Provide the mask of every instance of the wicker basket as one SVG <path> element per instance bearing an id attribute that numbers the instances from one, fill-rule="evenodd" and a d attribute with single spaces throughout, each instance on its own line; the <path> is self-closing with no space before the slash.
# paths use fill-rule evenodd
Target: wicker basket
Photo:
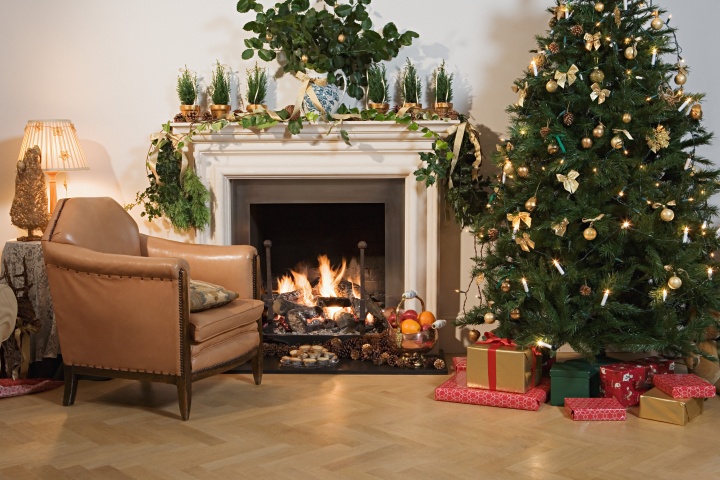
<path id="1" fill-rule="evenodd" d="M 429 329 L 423 330 L 417 333 L 407 334 L 403 334 L 398 323 L 398 328 L 393 328 L 388 321 L 387 333 L 390 346 L 396 353 L 407 354 L 422 354 L 431 350 L 439 337 L 438 333 L 438 329 L 445 325 L 445 321 L 440 320 L 435 322 Z M 397 319 L 402 315 L 405 300 L 415 298 L 421 303 L 421 312 L 425 310 L 425 302 L 413 291 L 409 291 L 404 293 L 396 310 Z"/>

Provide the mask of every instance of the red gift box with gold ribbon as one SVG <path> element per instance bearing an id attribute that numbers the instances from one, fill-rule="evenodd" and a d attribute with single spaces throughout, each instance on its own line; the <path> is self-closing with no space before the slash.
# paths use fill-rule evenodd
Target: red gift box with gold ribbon
<path id="1" fill-rule="evenodd" d="M 467 387 L 516 393 L 524 393 L 540 382 L 542 372 L 541 355 L 533 349 L 519 347 L 511 340 L 498 337 L 491 332 L 485 334 L 486 339 L 469 346 L 467 350 Z"/>

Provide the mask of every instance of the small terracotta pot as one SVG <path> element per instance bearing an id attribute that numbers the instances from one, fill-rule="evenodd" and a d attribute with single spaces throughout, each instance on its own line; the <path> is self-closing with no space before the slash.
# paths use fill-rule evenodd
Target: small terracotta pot
<path id="1" fill-rule="evenodd" d="M 220 119 L 225 118 L 228 113 L 229 113 L 231 109 L 230 105 L 211 105 L 210 108 L 212 115 L 213 119 Z"/>
<path id="2" fill-rule="evenodd" d="M 192 118 L 198 118 L 200 111 L 200 105 L 180 105 L 180 111 L 183 116 L 187 119 Z"/>
<path id="3" fill-rule="evenodd" d="M 247 104 L 246 106 L 246 110 L 248 113 L 252 113 L 256 110 L 260 108 L 267 110 L 267 105 L 265 104 Z"/>
<path id="4" fill-rule="evenodd" d="M 449 111 L 452 105 L 448 102 L 436 102 L 434 105 L 434 109 L 437 114 L 441 116 L 446 116 Z"/>
<path id="5" fill-rule="evenodd" d="M 389 104 L 387 103 L 378 103 L 368 102 L 368 107 L 377 111 L 378 113 L 383 114 L 387 113 L 389 109 Z"/>

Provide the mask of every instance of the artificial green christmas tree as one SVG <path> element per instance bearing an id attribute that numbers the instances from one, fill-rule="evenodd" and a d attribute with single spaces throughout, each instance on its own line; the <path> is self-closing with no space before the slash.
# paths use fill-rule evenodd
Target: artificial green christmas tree
<path id="1" fill-rule="evenodd" d="M 695 351 L 695 342 L 704 339 L 705 328 L 717 323 L 710 313 L 720 309 L 720 273 L 714 254 L 719 244 L 712 222 L 717 209 L 707 201 L 718 189 L 719 172 L 695 150 L 712 139 L 701 125 L 703 95 L 684 90 L 688 74 L 666 12 L 652 2 L 632 0 L 578 1 L 559 2 L 551 9 L 550 31 L 536 38 L 538 48 L 523 75 L 513 83 L 519 101 L 507 109 L 511 116 L 509 135 L 494 157 L 502 173 L 495 181 L 485 210 L 469 210 L 458 217 L 476 233 L 480 249 L 472 275 L 483 282 L 481 304 L 457 319 L 461 326 L 499 321 L 498 335 L 515 339 L 518 344 L 547 344 L 555 348 L 566 344 L 591 357 L 611 347 L 629 351 L 659 351 L 674 355 Z"/>

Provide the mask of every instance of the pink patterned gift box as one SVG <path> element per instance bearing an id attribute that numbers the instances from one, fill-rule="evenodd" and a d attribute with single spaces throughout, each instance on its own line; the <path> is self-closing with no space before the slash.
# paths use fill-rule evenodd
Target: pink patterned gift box
<path id="1" fill-rule="evenodd" d="M 453 357 L 453 362 L 454 370 L 455 372 L 459 372 L 466 371 L 467 363 L 467 357 Z"/>
<path id="2" fill-rule="evenodd" d="M 711 398 L 715 396 L 716 392 L 715 386 L 703 379 L 693 374 L 659 374 L 654 376 L 653 381 L 656 387 L 665 393 L 675 398 Z"/>
<path id="3" fill-rule="evenodd" d="M 435 400 L 468 404 L 537 411 L 540 405 L 546 401 L 550 386 L 549 379 L 543 378 L 541 383 L 522 394 L 467 387 L 465 370 L 459 372 L 435 389 Z"/>
<path id="4" fill-rule="evenodd" d="M 568 414 L 573 420 L 606 421 L 622 421 L 626 420 L 626 410 L 616 398 L 565 398 L 565 409 Z"/>

